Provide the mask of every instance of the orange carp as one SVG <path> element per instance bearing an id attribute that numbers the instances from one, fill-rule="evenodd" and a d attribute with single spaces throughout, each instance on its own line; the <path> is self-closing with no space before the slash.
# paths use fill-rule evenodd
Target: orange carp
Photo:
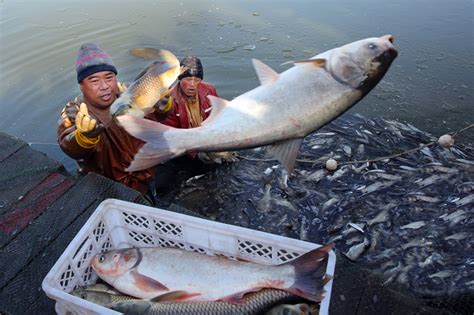
<path id="1" fill-rule="evenodd" d="M 153 62 L 140 73 L 130 85 L 126 91 L 111 105 L 110 110 L 112 117 L 116 117 L 124 114 L 128 114 L 139 117 L 142 117 L 154 110 L 155 104 L 170 92 L 176 83 L 179 75 L 187 69 L 180 66 L 180 63 L 176 56 L 167 50 L 160 50 L 156 52 L 158 60 Z"/>

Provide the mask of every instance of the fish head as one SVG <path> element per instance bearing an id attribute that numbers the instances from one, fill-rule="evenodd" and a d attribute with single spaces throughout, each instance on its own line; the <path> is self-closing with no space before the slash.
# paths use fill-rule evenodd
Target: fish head
<path id="1" fill-rule="evenodd" d="M 368 38 L 350 43 L 330 51 L 329 58 L 329 70 L 335 79 L 361 91 L 363 96 L 367 94 L 383 77 L 398 54 L 397 50 L 393 47 L 394 38 L 391 34 L 376 38 Z M 325 56 L 321 55 L 320 58 Z"/>
<path id="2" fill-rule="evenodd" d="M 308 304 L 304 303 L 299 303 L 301 304 L 281 304 L 269 310 L 266 314 L 271 315 L 303 315 L 310 314 L 310 308 Z"/>
<path id="3" fill-rule="evenodd" d="M 126 272 L 132 269 L 140 263 L 141 259 L 141 255 L 139 250 L 135 248 L 129 248 L 127 249 L 111 250 L 107 252 L 95 255 L 92 259 L 91 264 L 92 268 L 102 277 L 112 278 L 120 276 Z"/>
<path id="4" fill-rule="evenodd" d="M 112 301 L 111 295 L 107 293 L 103 292 L 84 290 L 86 289 L 77 289 L 73 291 L 72 290 L 71 295 L 96 304 L 105 306 L 106 305 L 110 304 Z"/>

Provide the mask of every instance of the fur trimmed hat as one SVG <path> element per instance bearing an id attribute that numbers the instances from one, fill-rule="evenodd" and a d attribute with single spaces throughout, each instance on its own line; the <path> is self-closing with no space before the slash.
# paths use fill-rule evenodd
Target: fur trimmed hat
<path id="1" fill-rule="evenodd" d="M 181 74 L 178 78 L 179 80 L 186 77 L 197 77 L 203 80 L 203 68 L 200 59 L 195 56 L 189 55 L 184 58 L 180 61 L 180 65 L 188 68 L 187 69 L 187 70 Z"/>
<path id="2" fill-rule="evenodd" d="M 103 71 L 111 71 L 117 74 L 117 70 L 109 54 L 102 50 L 96 45 L 92 43 L 84 43 L 80 48 L 78 52 L 78 57 L 76 62 L 76 66 L 77 78 L 78 83 L 82 82 L 83 79 L 92 74 Z"/>

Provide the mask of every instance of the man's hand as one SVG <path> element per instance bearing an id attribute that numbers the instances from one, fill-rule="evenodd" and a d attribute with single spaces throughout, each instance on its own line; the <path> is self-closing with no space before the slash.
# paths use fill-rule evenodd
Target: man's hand
<path id="1" fill-rule="evenodd" d="M 75 124 L 78 131 L 83 135 L 89 138 L 94 138 L 98 136 L 102 132 L 104 128 L 102 124 L 97 123 L 96 119 L 93 118 L 89 115 L 87 107 L 85 103 L 81 103 L 79 110 L 75 118 Z"/>
<path id="2" fill-rule="evenodd" d="M 221 164 L 224 162 L 230 163 L 237 162 L 238 160 L 234 152 L 229 151 L 226 151 L 222 152 L 199 152 L 198 154 L 198 158 L 205 163 L 208 164 L 216 163 Z"/>

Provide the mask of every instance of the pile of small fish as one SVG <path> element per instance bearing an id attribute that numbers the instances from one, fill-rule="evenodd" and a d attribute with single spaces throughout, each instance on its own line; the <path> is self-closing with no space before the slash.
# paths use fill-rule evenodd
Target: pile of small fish
<path id="1" fill-rule="evenodd" d="M 318 243 L 334 242 L 337 250 L 361 266 L 381 275 L 386 283 L 398 284 L 415 294 L 429 296 L 460 294 L 474 290 L 474 262 L 472 254 L 474 239 L 471 234 L 474 229 L 474 148 L 467 146 L 442 147 L 436 144 L 436 138 L 410 125 L 382 119 L 368 119 L 358 115 L 346 114 L 305 138 L 293 173 L 289 178 L 275 160 L 265 159 L 264 150 L 239 151 L 240 162 L 220 166 L 208 173 L 182 182 L 181 186 L 158 197 L 162 208 L 174 203 L 218 221 Z M 415 148 L 420 148 L 407 154 L 375 161 L 350 164 L 344 162 L 365 160 L 391 156 Z M 334 171 L 325 170 L 324 165 L 329 157 L 337 160 L 340 166 Z M 434 145 L 420 147 L 430 142 Z"/>

